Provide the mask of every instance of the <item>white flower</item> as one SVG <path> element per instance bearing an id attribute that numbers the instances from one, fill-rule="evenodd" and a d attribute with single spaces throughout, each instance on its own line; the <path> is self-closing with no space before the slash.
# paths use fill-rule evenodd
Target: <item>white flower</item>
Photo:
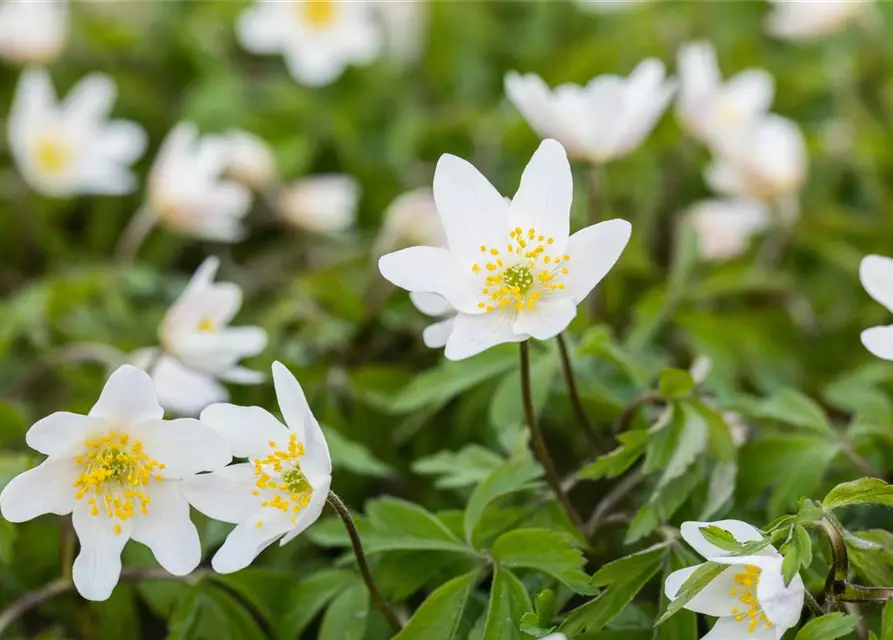
<path id="1" fill-rule="evenodd" d="M 630 9 L 636 6 L 649 2 L 649 0 L 575 0 L 575 3 L 581 8 L 593 12 L 605 13 L 612 12 L 617 12 Z"/>
<path id="2" fill-rule="evenodd" d="M 164 225 L 194 237 L 231 243 L 242 238 L 244 234 L 241 223 L 248 211 L 251 199 L 250 192 L 240 184 L 221 179 L 229 158 L 227 140 L 220 136 L 206 136 L 200 139 L 195 126 L 190 123 L 180 123 L 168 134 L 156 158 L 149 177 L 147 209 Z"/>
<path id="3" fill-rule="evenodd" d="M 780 640 L 786 631 L 798 623 L 802 612 L 805 590 L 803 582 L 798 573 L 786 587 L 782 573 L 782 556 L 771 545 L 750 556 L 735 556 L 707 541 L 701 532 L 701 528 L 712 525 L 729 532 L 740 544 L 763 539 L 761 532 L 747 523 L 735 520 L 724 520 L 712 523 L 698 522 L 684 522 L 681 528 L 682 537 L 692 548 L 709 561 L 730 566 L 683 607 L 688 610 L 719 618 L 718 622 L 702 640 Z M 698 565 L 671 573 L 666 580 L 665 593 L 669 599 L 673 600 L 686 580 L 698 569 Z"/>
<path id="4" fill-rule="evenodd" d="M 766 19 L 766 29 L 776 37 L 793 40 L 813 39 L 841 31 L 868 11 L 873 4 L 873 0 L 769 0 L 774 4 L 773 9 Z"/>
<path id="5" fill-rule="evenodd" d="M 258 54 L 282 54 L 293 78 L 300 83 L 311 86 L 329 85 L 340 76 L 348 64 L 367 64 L 377 57 L 381 44 L 381 37 L 371 3 L 336 0 L 296 0 L 290 1 L 260 0 L 241 15 L 237 27 L 240 42 L 248 51 Z"/>
<path id="6" fill-rule="evenodd" d="M 231 130 L 225 135 L 228 146 L 228 154 L 225 172 L 226 176 L 240 183 L 249 188 L 259 191 L 276 182 L 277 174 L 276 162 L 271 148 L 265 141 L 254 135 L 245 131 Z"/>
<path id="7" fill-rule="evenodd" d="M 331 461 L 326 440 L 306 401 L 302 388 L 294 377 L 282 364 L 275 362 L 272 368 L 277 397 L 285 425 L 261 407 L 244 407 L 228 404 L 213 405 L 202 412 L 201 421 L 225 437 L 236 457 L 248 458 L 248 462 L 235 464 L 210 474 L 193 477 L 183 483 L 182 490 L 187 499 L 200 511 L 213 519 L 238 524 L 212 559 L 212 567 L 219 573 L 229 573 L 245 568 L 268 546 L 279 539 L 284 546 L 317 520 L 326 502 L 331 481 Z"/>
<path id="8" fill-rule="evenodd" d="M 23 72 L 17 87 L 8 123 L 10 149 L 23 178 L 36 190 L 49 196 L 66 197 L 82 194 L 101 194 L 118 195 L 133 191 L 136 181 L 128 166 L 137 160 L 145 148 L 146 140 L 143 130 L 132 122 L 107 120 L 116 96 L 116 89 L 112 80 L 103 74 L 91 74 L 77 84 L 62 103 L 58 103 L 50 77 L 45 70 L 31 69 Z"/>
<path id="9" fill-rule="evenodd" d="M 712 148 L 716 156 L 713 163 L 706 169 L 705 178 L 711 188 L 721 194 L 748 198 L 775 199 L 795 193 L 803 186 L 807 175 L 808 158 L 805 142 L 798 126 L 793 121 L 771 113 L 741 129 L 724 131 L 722 135 L 713 140 Z"/>
<path id="10" fill-rule="evenodd" d="M 421 188 L 400 195 L 390 204 L 384 214 L 383 223 L 376 242 L 376 254 L 381 254 L 389 250 L 410 245 L 443 246 L 446 241 L 431 189 Z"/>
<path id="11" fill-rule="evenodd" d="M 876 301 L 893 313 L 893 259 L 877 255 L 865 256 L 860 265 L 860 280 L 867 293 Z M 873 355 L 886 360 L 893 360 L 893 325 L 873 327 L 862 331 L 861 338 L 863 344 Z"/>
<path id="12" fill-rule="evenodd" d="M 281 214 L 288 222 L 297 227 L 309 231 L 322 234 L 339 232 L 347 229 L 354 223 L 360 194 L 360 188 L 356 180 L 351 176 L 331 174 L 308 177 L 285 187 L 279 196 L 278 207 Z"/>
<path id="13" fill-rule="evenodd" d="M 677 114 L 683 127 L 694 137 L 702 141 L 709 141 L 717 130 L 737 129 L 766 114 L 770 107 L 774 93 L 774 80 L 768 72 L 760 69 L 749 69 L 736 74 L 723 84 L 718 65 L 715 51 L 710 43 L 703 41 L 687 44 L 681 47 L 678 54 L 678 64 L 680 89 L 677 104 Z"/>
<path id="14" fill-rule="evenodd" d="M 573 187 L 570 167 L 563 147 L 554 140 L 544 140 L 524 171 L 517 194 L 509 203 L 470 163 L 449 154 L 441 156 L 434 175 L 434 194 L 449 248 L 413 247 L 383 256 L 378 263 L 383 277 L 408 291 L 436 293 L 445 298 L 458 312 L 446 346 L 446 357 L 455 360 L 466 358 L 501 343 L 522 341 L 532 337 L 543 340 L 559 334 L 576 315 L 576 307 L 615 264 L 629 239 L 631 228 L 625 220 L 612 220 L 588 227 L 569 237 L 569 220 Z"/>
<path id="15" fill-rule="evenodd" d="M 61 52 L 67 39 L 69 18 L 67 0 L 35 2 L 20 0 L 7 0 L 0 3 L 0 57 L 21 64 L 46 64 L 56 59 Z"/>
<path id="16" fill-rule="evenodd" d="M 233 458 L 225 441 L 211 429 L 194 419 L 163 420 L 149 376 L 133 366 L 124 365 L 110 376 L 97 402 L 87 416 L 59 411 L 35 423 L 26 434 L 27 444 L 48 457 L 43 463 L 11 480 L 0 495 L 0 512 L 10 522 L 23 522 L 47 513 L 71 516 L 80 544 L 80 552 L 73 566 L 73 581 L 79 593 L 89 600 L 106 600 L 110 595 L 121 573 L 121 551 L 129 538 L 148 546 L 161 566 L 174 575 L 188 575 L 198 564 L 202 555 L 198 533 L 190 520 L 189 505 L 180 492 L 180 480 L 200 472 L 220 469 Z"/>
<path id="17" fill-rule="evenodd" d="M 627 79 L 612 75 L 597 76 L 585 87 L 567 83 L 551 90 L 540 77 L 533 74 L 523 75 L 511 71 L 505 78 L 505 89 L 508 98 L 522 114 L 533 129 L 543 138 L 555 138 L 565 146 L 572 158 L 598 163 L 603 163 L 630 154 L 652 130 L 671 99 L 675 86 L 672 81 L 667 80 L 663 63 L 656 59 L 647 59 L 638 65 Z"/>
<path id="18" fill-rule="evenodd" d="M 412 303 L 418 311 L 428 316 L 440 319 L 423 330 L 423 342 L 430 348 L 444 348 L 452 332 L 457 312 L 444 297 L 434 293 L 412 292 L 409 295 Z"/>
<path id="19" fill-rule="evenodd" d="M 198 416 L 202 409 L 212 404 L 228 400 L 229 394 L 225 386 L 213 376 L 191 369 L 173 357 L 166 354 L 158 348 L 142 348 L 130 355 L 128 359 L 129 363 L 149 373 L 155 387 L 158 402 L 167 411 L 183 416 Z"/>
<path id="20" fill-rule="evenodd" d="M 382 22 L 387 40 L 386 45 L 387 52 L 394 61 L 401 64 L 407 64 L 418 59 L 425 43 L 426 31 L 428 23 L 428 0 L 377 0 L 375 4 Z"/>
<path id="21" fill-rule="evenodd" d="M 160 385 L 163 398 L 169 400 L 171 409 L 193 408 L 187 413 L 195 413 L 208 404 L 200 404 L 220 394 L 221 388 L 214 379 L 243 384 L 255 384 L 263 380 L 263 374 L 238 365 L 241 359 L 257 355 L 265 348 L 267 340 L 266 332 L 258 326 L 230 327 L 229 323 L 241 307 L 243 293 L 238 285 L 228 282 L 213 282 L 220 261 L 212 257 L 205 260 L 197 270 L 181 295 L 165 316 L 159 331 L 159 338 L 164 352 L 185 367 L 177 367 L 176 363 L 163 358 L 153 370 L 153 376 Z"/>
<path id="22" fill-rule="evenodd" d="M 723 260 L 733 258 L 743 253 L 748 247 L 750 238 L 755 234 L 767 228 L 770 221 L 768 207 L 763 203 L 755 200 L 735 199 L 707 200 L 698 202 L 691 206 L 685 215 L 686 222 L 696 234 L 701 255 L 708 260 Z"/>

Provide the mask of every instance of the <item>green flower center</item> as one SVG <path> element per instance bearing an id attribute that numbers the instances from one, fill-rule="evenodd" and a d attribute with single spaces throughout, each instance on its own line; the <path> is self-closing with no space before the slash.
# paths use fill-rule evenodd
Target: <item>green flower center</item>
<path id="1" fill-rule="evenodd" d="M 530 268 L 526 265 L 519 264 L 508 267 L 503 273 L 503 281 L 508 287 L 517 288 L 518 292 L 522 294 L 526 294 L 534 284 L 534 277 Z"/>

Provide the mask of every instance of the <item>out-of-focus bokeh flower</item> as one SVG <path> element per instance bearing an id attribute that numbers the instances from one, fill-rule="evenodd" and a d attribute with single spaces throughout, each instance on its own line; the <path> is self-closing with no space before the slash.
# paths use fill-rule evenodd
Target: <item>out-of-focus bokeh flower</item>
<path id="1" fill-rule="evenodd" d="M 343 231 L 351 227 L 355 221 L 360 192 L 360 186 L 352 176 L 331 174 L 308 177 L 286 186 L 280 194 L 278 200 L 278 209 L 281 216 L 289 223 L 300 229 L 321 234 L 331 234 Z"/>
<path id="2" fill-rule="evenodd" d="M 862 259 L 860 266 L 860 280 L 867 293 L 876 301 L 893 313 L 893 258 L 877 255 L 869 255 Z M 864 330 L 861 335 L 861 340 L 864 346 L 874 355 L 885 360 L 893 360 L 893 325 L 874 327 Z"/>
<path id="3" fill-rule="evenodd" d="M 345 2 L 337 0 L 298 0 L 286 1 L 260 0 L 240 16 L 237 27 L 239 38 L 246 50 L 258 54 L 282 54 L 291 75 L 299 83 L 310 86 L 322 86 L 334 82 L 349 64 L 367 64 L 376 58 L 382 46 L 382 34 L 371 2 Z"/>
<path id="4" fill-rule="evenodd" d="M 574 0 L 575 4 L 581 8 L 588 11 L 603 13 L 617 12 L 627 10 L 639 5 L 649 2 L 651 0 Z"/>
<path id="5" fill-rule="evenodd" d="M 260 191 L 275 183 L 278 178 L 276 163 L 271 147 L 263 140 L 255 135 L 245 131 L 237 130 L 231 130 L 225 134 L 228 150 L 228 154 L 225 175 L 251 189 Z"/>
<path id="6" fill-rule="evenodd" d="M 771 106 L 774 94 L 774 80 L 766 70 L 750 69 L 737 73 L 723 83 L 714 48 L 709 42 L 703 41 L 682 45 L 678 54 L 679 96 L 677 102 L 677 114 L 680 122 L 689 134 L 703 142 L 707 142 L 726 130 L 733 130 L 745 127 L 755 119 L 766 115 Z"/>
<path id="7" fill-rule="evenodd" d="M 91 74 L 79 82 L 62 102 L 58 103 L 49 73 L 41 69 L 31 69 L 23 72 L 19 81 L 8 122 L 8 133 L 10 148 L 21 175 L 30 186 L 45 195 L 67 197 L 82 194 L 100 194 L 117 195 L 133 191 L 137 183 L 128 166 L 138 159 L 145 149 L 146 139 L 144 132 L 138 125 L 127 121 L 107 121 L 116 97 L 116 87 L 110 78 L 101 74 Z"/>
<path id="8" fill-rule="evenodd" d="M 843 30 L 866 14 L 873 6 L 875 0 L 770 0 L 774 9 L 766 16 L 766 29 L 776 37 L 793 40 L 806 40 L 822 37 Z"/>
<path id="9" fill-rule="evenodd" d="M 41 65 L 49 63 L 56 59 L 61 52 L 67 40 L 69 25 L 69 12 L 67 0 L 49 0 L 39 1 L 17 0 L 0 0 L 0 57 L 19 64 L 34 64 Z"/>
<path id="10" fill-rule="evenodd" d="M 446 344 L 452 331 L 457 311 L 445 298 L 437 294 L 421 292 L 411 292 L 409 296 L 411 301 L 418 311 L 430 317 L 439 319 L 438 321 L 430 325 L 423 330 L 423 342 L 430 348 L 443 348 Z"/>
<path id="11" fill-rule="evenodd" d="M 196 416 L 206 407 L 212 404 L 228 400 L 229 393 L 226 387 L 213 376 L 190 368 L 175 358 L 166 354 L 159 348 L 144 348 L 136 351 L 128 357 L 129 363 L 149 373 L 155 386 L 158 401 L 165 410 L 181 416 Z"/>
<path id="12" fill-rule="evenodd" d="M 804 139 L 798 125 L 792 120 L 773 114 L 752 122 L 748 127 L 727 131 L 713 140 L 712 149 L 716 156 L 713 163 L 706 169 L 705 178 L 712 190 L 724 195 L 771 200 L 795 193 L 803 186 L 807 175 L 808 156 Z"/>
<path id="13" fill-rule="evenodd" d="M 385 48 L 389 57 L 399 64 L 408 64 L 418 59 L 426 43 L 429 13 L 428 0 L 377 0 L 376 5 L 383 26 L 386 39 Z"/>
<path id="14" fill-rule="evenodd" d="M 740 199 L 716 199 L 700 201 L 691 206 L 685 215 L 686 224 L 693 230 L 696 235 L 701 256 L 708 260 L 724 260 L 736 257 L 745 251 L 752 236 L 766 228 L 770 222 L 768 207 L 760 201 Z"/>
<path id="15" fill-rule="evenodd" d="M 540 77 L 534 74 L 521 75 L 512 71 L 505 78 L 505 88 L 508 98 L 522 114 L 533 129 L 543 138 L 554 138 L 564 145 L 572 159 L 603 163 L 628 155 L 635 150 L 652 130 L 669 103 L 675 89 L 675 82 L 667 79 L 664 64 L 656 59 L 647 59 L 639 64 L 627 78 L 611 75 L 598 76 L 584 87 L 568 83 L 551 90 Z"/>
<path id="16" fill-rule="evenodd" d="M 243 237 L 242 219 L 248 212 L 251 201 L 251 194 L 243 185 L 221 178 L 228 165 L 230 155 L 227 140 L 221 136 L 200 136 L 192 123 L 180 123 L 168 134 L 156 158 L 149 177 L 147 206 L 149 213 L 165 226 L 194 237 L 225 242 L 235 242 Z"/>
<path id="17" fill-rule="evenodd" d="M 388 251 L 407 246 L 444 246 L 445 238 L 431 188 L 421 188 L 400 195 L 390 204 L 384 214 L 382 226 L 377 239 L 375 253 L 380 255 Z"/>

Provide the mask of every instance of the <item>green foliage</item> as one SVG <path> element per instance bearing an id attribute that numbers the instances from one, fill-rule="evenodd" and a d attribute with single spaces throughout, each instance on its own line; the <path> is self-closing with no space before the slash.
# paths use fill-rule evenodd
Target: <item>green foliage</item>
<path id="1" fill-rule="evenodd" d="M 810 621 L 797 633 L 795 640 L 835 640 L 846 636 L 854 631 L 859 620 L 857 616 L 838 613 L 831 613 L 820 617 Z"/>
<path id="2" fill-rule="evenodd" d="M 893 488 L 881 479 L 875 478 L 862 478 L 862 479 L 838 485 L 828 493 L 822 503 L 822 507 L 829 511 L 848 506 L 868 504 L 876 504 L 888 506 L 893 506 Z"/>

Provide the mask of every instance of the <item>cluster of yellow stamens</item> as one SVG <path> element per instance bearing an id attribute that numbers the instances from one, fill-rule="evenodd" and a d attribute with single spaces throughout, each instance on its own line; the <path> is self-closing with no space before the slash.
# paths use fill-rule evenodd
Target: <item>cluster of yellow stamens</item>
<path id="1" fill-rule="evenodd" d="M 297 441 L 297 434 L 291 434 L 285 451 L 277 449 L 277 444 L 274 440 L 268 443 L 272 450 L 265 458 L 257 458 L 253 460 L 255 468 L 256 485 L 257 489 L 252 492 L 256 496 L 261 496 L 261 490 L 271 490 L 275 492 L 272 497 L 261 502 L 261 507 L 269 507 L 292 513 L 292 524 L 296 523 L 298 513 L 309 504 L 313 489 L 300 467 L 299 460 L 305 453 L 304 445 Z M 263 521 L 257 521 L 256 526 L 263 527 Z"/>
<path id="2" fill-rule="evenodd" d="M 336 8 L 334 5 L 336 0 L 303 0 L 299 8 L 303 13 L 303 17 L 312 27 L 322 27 L 332 22 Z"/>
<path id="3" fill-rule="evenodd" d="M 43 170 L 49 173 L 59 173 L 68 165 L 72 154 L 70 149 L 62 142 L 56 138 L 46 135 L 39 138 L 36 144 L 36 154 L 38 163 Z"/>
<path id="4" fill-rule="evenodd" d="M 93 516 L 99 516 L 102 511 L 106 516 L 126 520 L 133 518 L 138 508 L 141 515 L 147 515 L 150 501 L 145 489 L 151 480 L 159 481 L 163 478 L 156 472 L 164 469 L 165 465 L 149 457 L 139 441 L 131 442 L 128 434 L 112 432 L 103 437 L 87 439 L 86 444 L 87 452 L 75 458 L 76 463 L 86 465 L 85 470 L 73 484 L 77 489 L 76 500 L 87 498 Z M 114 532 L 121 533 L 120 523 L 115 523 Z"/>
<path id="5" fill-rule="evenodd" d="M 213 319 L 209 317 L 205 317 L 199 322 L 198 327 L 198 331 L 203 332 L 209 332 L 213 331 L 216 327 L 216 323 Z"/>
<path id="6" fill-rule="evenodd" d="M 517 227 L 509 232 L 509 241 L 506 248 L 507 254 L 505 261 L 499 248 L 480 245 L 480 252 L 486 256 L 487 262 L 472 264 L 472 271 L 475 275 L 485 273 L 485 286 L 481 291 L 487 298 L 476 305 L 487 312 L 512 307 L 517 310 L 534 309 L 537 300 L 541 298 L 543 292 L 563 290 L 566 286 L 558 281 L 561 275 L 568 275 L 567 263 L 570 259 L 569 255 L 556 256 L 549 253 L 549 247 L 554 244 L 554 239 L 537 233 L 534 228 L 524 229 Z"/>
<path id="7" fill-rule="evenodd" d="M 762 570 L 755 565 L 744 565 L 744 571 L 735 575 L 733 580 L 742 587 L 730 590 L 730 596 L 737 596 L 739 601 L 748 608 L 734 608 L 730 611 L 738 622 L 748 621 L 748 631 L 753 633 L 760 624 L 770 629 L 773 625 L 763 611 L 755 594 Z"/>

